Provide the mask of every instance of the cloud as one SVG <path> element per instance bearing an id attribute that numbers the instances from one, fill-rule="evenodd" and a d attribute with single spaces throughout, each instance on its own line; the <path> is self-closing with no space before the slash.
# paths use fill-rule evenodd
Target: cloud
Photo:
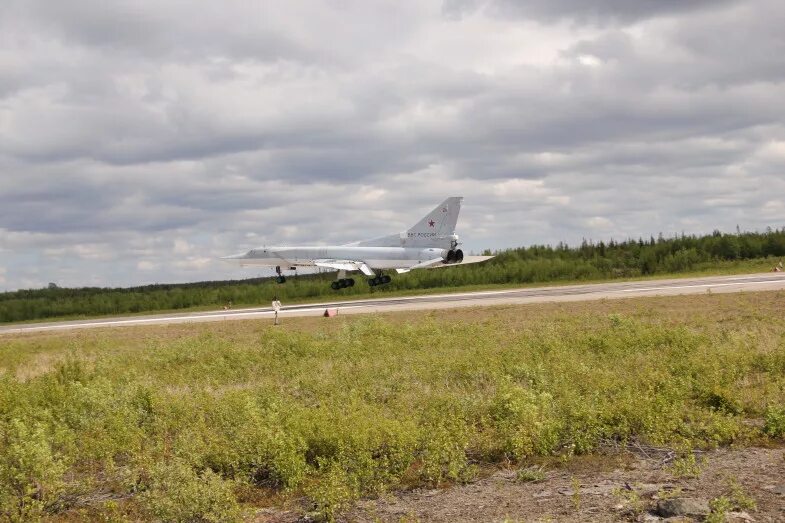
<path id="1" fill-rule="evenodd" d="M 137 262 L 136 266 L 137 270 L 149 272 L 154 271 L 158 269 L 158 265 L 152 262 L 146 260 L 142 260 Z"/>
<path id="2" fill-rule="evenodd" d="M 468 250 L 667 233 L 784 226 L 780 194 L 785 194 L 785 101 L 781 95 L 785 81 L 785 7 L 773 0 L 707 2 L 529 1 L 366 2 L 261 4 L 232 1 L 196 9 L 183 0 L 104 3 L 80 0 L 61 6 L 38 0 L 10 0 L 0 23 L 0 248 L 8 288 L 56 282 L 62 285 L 115 285 L 257 276 L 259 271 L 236 269 L 216 261 L 219 256 L 266 243 L 338 243 L 403 230 L 449 194 L 466 196 L 459 228 Z"/>
<path id="3" fill-rule="evenodd" d="M 616 0 L 529 0 L 525 1 L 511 0 L 446 0 L 443 5 L 443 10 L 447 16 L 462 16 L 472 11 L 482 10 L 502 16 L 508 16 L 545 21 L 557 21 L 566 19 L 583 24 L 589 23 L 594 24 L 628 23 L 664 15 L 675 15 L 695 10 L 720 7 L 724 0 L 695 0 L 688 2 L 677 0 L 644 0 L 638 1 Z"/>

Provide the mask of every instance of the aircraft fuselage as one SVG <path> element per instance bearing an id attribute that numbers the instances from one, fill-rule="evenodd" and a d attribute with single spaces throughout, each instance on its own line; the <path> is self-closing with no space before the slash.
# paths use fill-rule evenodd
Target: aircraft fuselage
<path id="1" fill-rule="evenodd" d="M 260 247 L 230 258 L 245 266 L 278 266 L 282 267 L 297 266 L 315 266 L 315 260 L 361 260 L 373 269 L 383 269 L 408 268 L 426 261 L 446 257 L 448 250 L 439 248 L 374 247 L 336 246 L 299 246 L 297 247 Z"/>

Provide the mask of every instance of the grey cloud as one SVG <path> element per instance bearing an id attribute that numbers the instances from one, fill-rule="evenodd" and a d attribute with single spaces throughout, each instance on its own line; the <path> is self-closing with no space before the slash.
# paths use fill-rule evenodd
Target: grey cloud
<path id="1" fill-rule="evenodd" d="M 703 82 L 712 82 L 720 85 L 759 82 L 785 82 L 785 35 L 780 29 L 785 23 L 785 11 L 777 0 L 746 2 L 731 10 L 707 13 L 698 20 L 684 19 L 676 23 L 672 34 L 666 35 L 677 46 L 681 47 L 695 57 L 700 57 L 703 63 L 695 71 L 694 83 L 701 83 L 700 73 L 704 75 Z"/>
<path id="2" fill-rule="evenodd" d="M 785 13 L 775 0 L 737 3 L 728 9 L 707 10 L 693 16 L 676 19 L 660 28 L 661 38 L 657 39 L 636 37 L 624 28 L 608 30 L 598 37 L 581 41 L 564 51 L 564 57 L 575 59 L 582 55 L 594 56 L 624 73 L 624 77 L 642 84 L 669 85 L 688 90 L 710 87 L 720 88 L 744 85 L 785 81 L 785 36 L 779 29 L 785 22 Z"/>
<path id="3" fill-rule="evenodd" d="M 201 6 L 199 14 L 193 12 L 195 6 L 189 2 L 174 1 L 166 3 L 119 1 L 110 4 L 96 0 L 82 0 L 67 4 L 25 0 L 21 2 L 12 2 L 10 9 L 20 20 L 39 25 L 52 37 L 88 48 L 96 48 L 110 52 L 120 52 L 126 55 L 139 55 L 147 58 L 194 59 L 201 56 L 231 54 L 237 57 L 252 57 L 256 59 L 301 59 L 314 58 L 308 50 L 295 42 L 285 33 L 276 31 L 272 26 L 266 25 L 261 6 L 256 9 L 249 9 L 238 5 L 208 4 Z M 244 12 L 241 18 L 231 16 L 231 7 L 240 7 Z M 179 24 L 172 22 L 180 16 Z"/>
<path id="4" fill-rule="evenodd" d="M 54 4 L 41 0 L 11 0 L 8 11 L 16 23 L 22 22 L 41 28 L 51 37 L 89 49 L 98 49 L 121 58 L 138 57 L 150 60 L 198 63 L 208 59 L 249 60 L 259 62 L 292 61 L 333 68 L 342 68 L 354 62 L 357 56 L 377 52 L 398 41 L 418 26 L 420 12 L 394 3 L 372 5 L 359 0 L 343 2 L 339 5 L 314 3 L 306 0 L 288 2 L 285 10 L 272 3 L 252 3 L 236 0 L 196 5 L 186 0 L 170 0 L 166 2 L 120 0 L 110 4 L 96 0 L 79 0 L 65 4 Z M 354 23 L 356 17 L 368 19 L 375 16 L 385 16 L 385 24 Z"/>
<path id="5" fill-rule="evenodd" d="M 481 9 L 503 16 L 507 16 L 552 22 L 566 19 L 579 23 L 605 24 L 622 22 L 627 23 L 662 15 L 671 15 L 711 7 L 716 7 L 731 0 L 607 0 L 445 0 L 442 9 L 447 16 L 456 17 Z"/>
<path id="6" fill-rule="evenodd" d="M 263 243 L 342 242 L 401 230 L 449 193 L 466 195 L 460 230 L 468 249 L 667 233 L 773 226 L 783 210 L 774 196 L 785 192 L 785 102 L 782 98 L 782 7 L 772 0 L 747 2 L 528 2 L 369 4 L 358 1 L 310 8 L 296 1 L 285 9 L 270 3 L 263 17 L 244 3 L 221 4 L 220 12 L 195 10 L 178 2 L 100 4 L 74 1 L 69 7 L 36 2 L 11 2 L 0 23 L 0 66 L 10 73 L 0 78 L 0 246 L 7 287 L 57 280 L 66 286 L 97 282 L 108 285 L 256 276 L 209 260 Z M 531 29 L 552 40 L 552 60 L 528 60 L 531 50 L 520 34 Z M 442 46 L 444 56 L 417 51 L 442 38 L 459 43 L 463 34 L 474 34 L 473 59 L 463 59 L 461 46 Z M 508 61 L 499 60 L 495 37 L 510 45 Z"/>

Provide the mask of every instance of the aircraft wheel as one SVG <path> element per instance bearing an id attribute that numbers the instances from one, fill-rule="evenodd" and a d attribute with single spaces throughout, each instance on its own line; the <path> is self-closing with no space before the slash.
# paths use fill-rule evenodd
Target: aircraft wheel
<path id="1" fill-rule="evenodd" d="M 341 288 L 345 288 L 350 286 L 349 281 L 348 279 L 341 279 L 339 281 Z"/>
<path id="2" fill-rule="evenodd" d="M 463 251 L 459 249 L 455 251 L 454 260 L 456 263 L 460 263 L 463 261 L 464 257 Z"/>
<path id="3" fill-rule="evenodd" d="M 285 283 L 286 279 L 284 276 L 278 276 L 276 279 L 277 283 L 281 284 Z"/>
<path id="4" fill-rule="evenodd" d="M 391 281 L 391 277 L 388 275 L 384 275 L 380 277 L 382 285 L 383 284 L 389 284 Z"/>
<path id="5" fill-rule="evenodd" d="M 340 289 L 341 287 L 340 283 L 337 281 L 333 281 L 331 284 L 331 288 L 336 291 Z"/>
<path id="6" fill-rule="evenodd" d="M 446 263 L 452 263 L 455 259 L 455 251 L 451 250 L 449 250 L 446 257 Z"/>
<path id="7" fill-rule="evenodd" d="M 372 287 L 376 285 L 376 283 L 375 278 L 369 278 L 367 281 L 369 286 Z"/>
<path id="8" fill-rule="evenodd" d="M 353 287 L 355 284 L 355 280 L 352 278 L 350 278 L 346 280 L 347 282 L 347 286 L 349 287 Z"/>

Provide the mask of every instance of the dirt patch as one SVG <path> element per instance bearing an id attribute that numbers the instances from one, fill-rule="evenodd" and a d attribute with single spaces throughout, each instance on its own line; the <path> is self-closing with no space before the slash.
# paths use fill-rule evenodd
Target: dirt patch
<path id="1" fill-rule="evenodd" d="M 698 459 L 699 471 L 695 478 L 676 475 L 671 461 L 665 462 L 658 456 L 648 458 L 628 452 L 612 455 L 578 457 L 561 465 L 543 466 L 544 476 L 540 481 L 522 481 L 516 468 L 487 470 L 480 479 L 468 484 L 435 489 L 417 489 L 390 493 L 377 499 L 360 500 L 337 520 L 347 522 L 473 522 L 477 521 L 498 522 L 557 522 L 694 521 L 690 518 L 666 519 L 656 516 L 657 500 L 673 498 L 690 498 L 708 502 L 722 496 L 730 498 L 741 496 L 755 502 L 756 508 L 746 508 L 738 520 L 731 517 L 727 521 L 785 522 L 785 448 L 748 448 L 744 449 L 722 449 L 700 454 Z M 253 521 L 270 523 L 309 521 L 305 506 L 295 508 L 290 506 L 288 510 L 264 509 L 257 513 Z"/>
<path id="2" fill-rule="evenodd" d="M 756 501 L 757 509 L 747 511 L 755 521 L 785 521 L 785 449 L 748 448 L 739 450 L 723 449 L 703 454 L 699 460 L 700 472 L 696 478 L 674 476 L 672 464 L 629 454 L 625 460 L 619 456 L 606 458 L 609 462 L 620 466 L 612 470 L 592 472 L 580 458 L 555 470 L 545 470 L 544 480 L 537 482 L 522 482 L 515 470 L 500 470 L 473 483 L 440 490 L 419 490 L 396 493 L 382 499 L 362 501 L 341 519 L 345 521 L 506 521 L 656 521 L 654 514 L 657 499 L 681 496 L 708 500 L 741 493 Z M 601 467 L 595 456 L 593 466 Z"/>

